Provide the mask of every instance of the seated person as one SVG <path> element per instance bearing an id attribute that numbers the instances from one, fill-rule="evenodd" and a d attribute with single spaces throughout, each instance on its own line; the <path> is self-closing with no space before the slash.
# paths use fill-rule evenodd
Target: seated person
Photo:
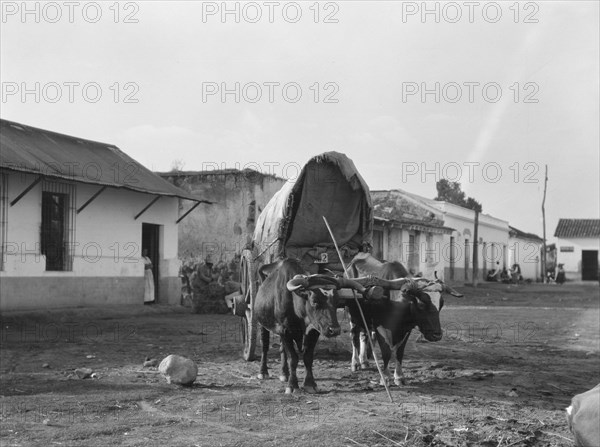
<path id="1" fill-rule="evenodd" d="M 500 281 L 501 277 L 500 279 L 501 273 L 502 271 L 500 267 L 499 262 L 496 262 L 496 268 L 494 271 L 490 271 L 487 276 L 487 281 Z"/>
<path id="2" fill-rule="evenodd" d="M 516 283 L 523 280 L 523 279 L 520 266 L 519 264 L 515 263 L 512 268 L 513 277 L 513 281 Z"/>

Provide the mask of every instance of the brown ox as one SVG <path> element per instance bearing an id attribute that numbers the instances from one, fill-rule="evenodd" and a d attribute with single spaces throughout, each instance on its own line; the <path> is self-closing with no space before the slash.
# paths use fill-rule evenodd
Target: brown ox
<path id="1" fill-rule="evenodd" d="M 369 366 L 366 356 L 366 330 L 374 331 L 382 353 L 384 372 L 387 381 L 390 375 L 388 367 L 392 354 L 396 359 L 394 381 L 396 385 L 405 384 L 402 371 L 402 361 L 406 344 L 412 330 L 417 326 L 426 340 L 434 342 L 441 340 L 442 332 L 439 315 L 444 304 L 442 293 L 446 292 L 456 296 L 462 296 L 439 280 L 432 281 L 421 278 L 413 278 L 407 280 L 401 291 L 390 291 L 389 299 L 365 301 L 361 306 L 369 328 L 365 327 L 356 302 L 349 301 L 347 305 L 350 313 L 353 350 L 351 365 L 352 371 Z M 369 274 L 387 280 L 392 280 L 409 276 L 405 267 L 400 262 L 387 262 L 381 263 L 369 255 L 362 255 L 354 259 L 350 266 L 353 276 L 363 276 Z"/>
<path id="2" fill-rule="evenodd" d="M 291 393 L 299 387 L 296 372 L 299 358 L 296 349 L 303 354 L 303 359 L 306 370 L 303 387 L 306 392 L 314 393 L 318 390 L 313 375 L 312 367 L 314 350 L 320 334 L 330 337 L 338 336 L 341 330 L 337 318 L 337 302 L 338 296 L 336 290 L 341 286 L 338 279 L 321 275 L 307 276 L 299 262 L 295 260 L 287 259 L 260 268 L 260 274 L 264 279 L 257 293 L 254 309 L 257 320 L 261 327 L 262 351 L 259 379 L 268 378 L 267 356 L 269 345 L 269 331 L 281 336 L 281 358 L 282 372 L 279 380 L 287 382 L 286 393 Z"/>

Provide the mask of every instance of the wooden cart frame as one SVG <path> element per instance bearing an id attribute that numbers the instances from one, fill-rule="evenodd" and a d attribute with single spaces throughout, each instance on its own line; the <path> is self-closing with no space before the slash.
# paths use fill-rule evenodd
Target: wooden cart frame
<path id="1" fill-rule="evenodd" d="M 372 247 L 373 213 L 369 189 L 351 160 L 343 154 L 335 152 L 327 152 L 309 160 L 295 182 L 287 182 L 265 207 L 258 219 L 252 242 L 241 254 L 240 265 L 241 294 L 233 299 L 233 313 L 241 317 L 241 337 L 243 344 L 242 356 L 247 361 L 254 361 L 257 342 L 258 325 L 254 312 L 254 303 L 260 284 L 259 267 L 287 257 L 295 257 L 305 264 L 303 260 L 316 256 L 314 252 L 320 252 L 321 259 L 317 259 L 312 266 L 319 264 L 319 268 L 336 269 L 328 264 L 328 259 L 339 262 L 339 257 L 333 254 L 333 244 L 322 219 L 327 213 L 327 218 L 341 234 L 341 244 L 348 257 L 342 261 L 348 262 L 357 252 L 370 252 Z M 352 209 L 347 212 L 355 218 L 345 220 L 345 205 Z"/>

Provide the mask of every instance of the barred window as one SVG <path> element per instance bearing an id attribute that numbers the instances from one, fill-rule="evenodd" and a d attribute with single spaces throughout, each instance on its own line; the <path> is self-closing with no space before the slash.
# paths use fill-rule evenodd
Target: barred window
<path id="1" fill-rule="evenodd" d="M 487 265 L 488 255 L 487 244 L 488 243 L 484 242 L 482 244 L 482 249 L 483 265 L 483 269 L 487 274 Z"/>
<path id="2" fill-rule="evenodd" d="M 410 272 L 411 270 L 414 275 L 419 271 L 419 248 L 418 244 L 420 232 L 416 231 L 412 234 L 409 233 L 408 250 L 408 267 Z"/>
<path id="3" fill-rule="evenodd" d="M 71 271 L 73 266 L 73 248 L 75 228 L 75 188 L 73 184 L 54 182 L 44 180 L 42 191 L 42 212 L 41 235 L 41 253 L 46 256 L 46 271 Z"/>
<path id="4" fill-rule="evenodd" d="M 7 231 L 8 209 L 8 175 L 0 172 L 0 271 L 4 271 L 5 255 L 5 250 L 7 242 Z"/>

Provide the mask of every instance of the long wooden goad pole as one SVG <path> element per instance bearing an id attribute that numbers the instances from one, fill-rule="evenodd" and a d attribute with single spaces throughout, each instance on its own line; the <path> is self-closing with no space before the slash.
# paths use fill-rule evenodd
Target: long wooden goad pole
<path id="1" fill-rule="evenodd" d="M 387 393 L 389 399 L 391 403 L 393 403 L 393 399 L 377 358 L 374 345 L 362 308 L 354 290 L 353 291 L 353 295 L 361 315 L 367 337 L 369 341 L 372 351 L 375 363 L 378 371 Z M 323 216 L 323 219 L 332 239 L 333 243 L 341 263 L 344 270 L 344 276 L 348 279 L 350 279 L 342 256 L 333 233 L 331 228 L 325 216 Z"/>
<path id="2" fill-rule="evenodd" d="M 541 208 L 542 212 L 543 228 L 543 238 L 542 251 L 543 251 L 541 259 L 542 259 L 542 283 L 548 282 L 547 271 L 546 246 L 546 231 L 545 208 L 546 194 L 548 178 L 548 167 L 549 166 L 545 165 L 545 170 L 544 187 L 542 204 Z"/>

